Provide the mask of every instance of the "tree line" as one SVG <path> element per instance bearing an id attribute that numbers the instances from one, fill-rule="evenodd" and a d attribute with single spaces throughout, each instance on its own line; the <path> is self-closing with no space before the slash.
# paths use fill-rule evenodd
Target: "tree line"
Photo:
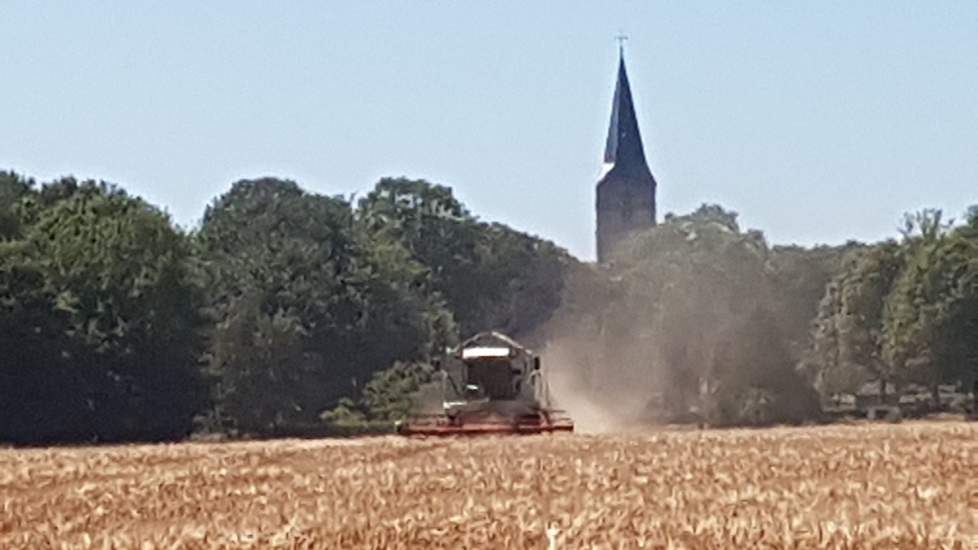
<path id="1" fill-rule="evenodd" d="M 925 210 L 906 216 L 899 238 L 861 247 L 849 256 L 827 285 L 814 322 L 811 348 L 801 366 L 823 394 L 850 392 L 868 382 L 876 382 L 882 402 L 892 401 L 910 384 L 929 388 L 935 403 L 940 401 L 939 388 L 941 384 L 961 385 L 970 389 L 978 376 L 978 208 L 972 207 L 961 225 L 945 221 L 940 210 Z"/>
<path id="2" fill-rule="evenodd" d="M 456 199 L 449 188 L 419 180 L 383 179 L 359 202 L 307 192 L 291 181 L 270 178 L 238 181 L 208 206 L 198 227 L 185 232 L 165 212 L 111 184 L 67 178 L 43 184 L 13 173 L 0 173 L 0 440 L 22 442 L 163 440 L 183 438 L 195 431 L 267 435 L 287 434 L 321 424 L 323 412 L 340 410 L 377 417 L 393 413 L 404 399 L 396 384 L 417 379 L 428 359 L 464 334 L 492 327 L 525 336 L 559 304 L 564 270 L 576 260 L 555 245 L 499 224 L 481 222 Z"/>
<path id="3" fill-rule="evenodd" d="M 198 225 L 179 228 L 164 211 L 110 183 L 63 178 L 44 184 L 11 172 L 0 172 L 0 440 L 23 443 L 174 440 L 195 432 L 276 436 L 340 425 L 388 424 L 411 408 L 411 395 L 432 378 L 431 357 L 476 331 L 496 328 L 540 349 L 565 395 L 581 395 L 610 410 L 626 409 L 637 420 L 753 424 L 816 419 L 826 398 L 877 381 L 882 389 L 972 383 L 978 363 L 978 208 L 959 223 L 945 222 L 939 212 L 927 211 L 908 217 L 900 237 L 880 243 L 814 247 L 770 246 L 761 232 L 741 229 L 736 214 L 711 204 L 685 215 L 667 215 L 662 223 L 629 239 L 606 265 L 582 263 L 551 242 L 475 216 L 445 186 L 403 178 L 384 178 L 360 200 L 310 193 L 293 181 L 271 178 L 238 181 L 208 205 Z"/>

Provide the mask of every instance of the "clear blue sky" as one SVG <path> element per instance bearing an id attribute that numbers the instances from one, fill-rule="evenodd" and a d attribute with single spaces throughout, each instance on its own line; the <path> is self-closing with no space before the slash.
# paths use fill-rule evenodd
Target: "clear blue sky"
<path id="1" fill-rule="evenodd" d="M 741 213 L 745 225 L 764 230 L 773 243 L 838 243 L 852 237 L 868 241 L 892 235 L 903 211 L 939 206 L 956 216 L 978 200 L 978 2 L 821 1 L 715 2 L 311 2 L 47 2 L 0 0 L 0 166 L 46 180 L 65 174 L 108 179 L 165 208 L 185 227 L 198 222 L 206 204 L 240 178 L 272 175 L 293 178 L 309 190 L 329 194 L 363 193 L 382 175 L 422 177 L 452 186 L 475 214 L 550 238 L 584 258 L 593 258 L 593 191 L 609 116 L 617 52 L 613 38 L 621 29 L 629 35 L 626 56 L 646 151 L 659 184 L 659 212 L 687 212 L 703 202 L 718 202 Z"/>

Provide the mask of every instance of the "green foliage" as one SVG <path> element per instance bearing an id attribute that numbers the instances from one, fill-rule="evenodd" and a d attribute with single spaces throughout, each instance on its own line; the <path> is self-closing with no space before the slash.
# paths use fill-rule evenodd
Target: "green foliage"
<path id="1" fill-rule="evenodd" d="M 33 194 L 34 180 L 26 179 L 13 172 L 0 171 L 0 241 L 16 239 L 21 237 L 23 224 L 19 210 L 21 200 Z"/>
<path id="2" fill-rule="evenodd" d="M 757 424 L 801 421 L 816 414 L 812 387 L 826 395 L 854 391 L 870 381 L 939 383 L 969 383 L 978 377 L 978 208 L 972 207 L 961 224 L 945 223 L 939 211 L 927 210 L 907 218 L 900 241 L 812 248 L 769 246 L 760 232 L 742 230 L 734 213 L 709 204 L 686 216 L 667 215 L 662 224 L 625 242 L 609 265 L 583 265 L 552 243 L 499 224 L 481 222 L 444 186 L 407 178 L 383 179 L 358 203 L 303 191 L 295 182 L 270 178 L 238 181 L 207 208 L 198 231 L 185 235 L 159 210 L 113 186 L 66 177 L 44 185 L 14 173 L 0 172 L 0 439 L 20 442 L 172 439 L 186 436 L 194 424 L 233 434 L 357 433 L 385 428 L 425 402 L 434 381 L 429 356 L 465 335 L 488 329 L 501 330 L 536 347 L 546 341 L 567 360 L 554 363 L 569 383 L 616 408 L 637 403 L 666 420 L 705 419 L 714 424 Z"/>
<path id="3" fill-rule="evenodd" d="M 320 415 L 322 419 L 331 424 L 347 426 L 362 425 L 368 423 L 391 423 L 404 418 L 419 405 L 418 400 L 423 387 L 434 382 L 435 369 L 427 363 L 413 363 L 396 362 L 392 367 L 375 373 L 369 382 L 364 386 L 361 396 L 355 401 L 349 398 L 342 399 L 337 407 Z"/>
<path id="4" fill-rule="evenodd" d="M 978 366 L 978 317 L 975 307 L 978 302 L 978 233 L 973 230 L 974 217 L 965 225 L 957 226 L 943 221 L 941 211 L 926 210 L 905 217 L 902 242 L 888 241 L 858 250 L 852 254 L 842 270 L 827 287 L 813 330 L 813 346 L 806 364 L 816 375 L 820 391 L 826 394 L 855 392 L 865 383 L 871 381 L 890 381 L 899 387 L 911 382 L 929 385 L 936 396 L 939 383 L 972 383 Z M 879 384 L 880 391 L 884 392 L 887 384 Z"/>
<path id="5" fill-rule="evenodd" d="M 864 247 L 853 241 L 840 246 L 818 246 L 811 248 L 796 246 L 773 246 L 769 255 L 769 273 L 773 287 L 773 312 L 795 362 L 802 360 L 809 347 L 812 321 L 817 315 L 820 303 L 832 278 L 841 271 L 845 257 Z"/>
<path id="6" fill-rule="evenodd" d="M 890 380 L 893 374 L 883 356 L 884 346 L 884 322 L 887 315 L 887 299 L 903 266 L 903 258 L 899 245 L 892 240 L 872 246 L 855 249 L 848 256 L 841 270 L 829 284 L 816 319 L 813 340 L 816 352 L 809 363 L 809 373 L 815 377 L 817 387 L 824 393 L 855 393 L 861 385 L 871 380 Z"/>
<path id="7" fill-rule="evenodd" d="M 551 317 L 559 306 L 567 275 L 577 262 L 564 250 L 549 242 L 518 232 L 499 224 L 482 225 L 482 241 L 479 247 L 480 264 L 473 276 L 454 282 L 458 318 L 464 334 L 470 335 L 485 330 L 498 330 L 529 342 L 534 332 Z"/>
<path id="8" fill-rule="evenodd" d="M 427 374 L 419 367 L 432 351 L 457 341 L 457 318 L 467 331 L 487 326 L 530 332 L 556 308 L 569 255 L 552 245 L 500 225 L 479 223 L 444 187 L 417 180 L 382 180 L 356 210 L 343 199 L 307 193 L 293 182 L 268 178 L 238 182 L 207 209 L 200 227 L 190 238 L 175 230 L 166 215 L 110 185 L 64 178 L 40 187 L 14 173 L 1 173 L 0 184 L 0 345 L 8 359 L 0 369 L 3 415 L 0 438 L 20 440 L 143 439 L 178 437 L 186 433 L 195 414 L 199 425 L 215 431 L 262 434 L 297 433 L 317 425 L 324 410 L 342 411 L 348 403 L 369 421 L 386 421 L 405 412 L 404 393 Z"/>
<path id="9" fill-rule="evenodd" d="M 189 434 L 194 414 L 202 408 L 207 396 L 196 365 L 199 352 L 197 293 L 188 270 L 189 246 L 164 213 L 107 185 L 87 182 L 43 205 L 28 205 L 30 225 L 22 228 L 23 240 L 6 245 L 0 264 L 4 300 L 3 321 L 10 329 L 5 335 L 3 356 L 19 358 L 3 364 L 5 387 L 16 393 L 3 401 L 9 409 L 2 432 L 13 440 L 82 439 L 113 440 L 174 438 Z M 59 407 L 42 405 L 52 399 Z"/>
<path id="10" fill-rule="evenodd" d="M 444 298 L 462 334 L 471 334 L 484 330 L 497 329 L 518 337 L 527 336 L 552 315 L 559 303 L 566 273 L 574 262 L 568 254 L 551 243 L 516 231 L 500 224 L 488 224 L 477 221 L 454 196 L 449 188 L 419 180 L 386 178 L 380 181 L 372 192 L 359 202 L 358 216 L 367 232 L 375 239 L 396 241 L 406 249 L 414 260 L 426 270 L 429 288 Z"/>
<path id="11" fill-rule="evenodd" d="M 886 320 L 886 356 L 894 369 L 899 369 L 903 379 L 927 383 L 935 387 L 939 383 L 974 378 L 974 356 L 978 344 L 968 344 L 976 340 L 974 305 L 978 296 L 975 285 L 978 280 L 978 240 L 970 237 L 963 231 L 952 231 L 950 224 L 942 223 L 940 211 L 924 211 L 907 219 L 902 247 L 907 261 L 888 298 L 889 314 Z"/>
<path id="12" fill-rule="evenodd" d="M 255 433 L 286 433 L 290 426 L 314 422 L 322 411 L 335 405 L 340 398 L 351 394 L 375 372 L 390 366 L 395 360 L 427 357 L 433 346 L 443 345 L 451 336 L 452 320 L 436 297 L 427 293 L 426 269 L 412 259 L 401 243 L 386 237 L 385 232 L 361 232 L 348 203 L 340 199 L 306 193 L 291 181 L 265 179 L 240 181 L 208 209 L 197 237 L 210 300 L 208 306 L 215 320 L 210 359 L 211 368 L 220 379 L 218 398 L 224 413 L 243 431 Z"/>

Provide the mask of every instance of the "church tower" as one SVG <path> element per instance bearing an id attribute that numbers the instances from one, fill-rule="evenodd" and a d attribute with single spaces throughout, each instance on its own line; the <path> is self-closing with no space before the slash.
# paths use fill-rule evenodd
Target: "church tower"
<path id="1" fill-rule="evenodd" d="M 632 232 L 654 226 L 656 222 L 656 182 L 647 164 L 640 135 L 621 47 L 620 56 L 609 129 L 604 157 L 602 175 L 597 185 L 596 200 L 597 227 L 596 232 L 598 262 L 609 260 L 616 246 Z"/>

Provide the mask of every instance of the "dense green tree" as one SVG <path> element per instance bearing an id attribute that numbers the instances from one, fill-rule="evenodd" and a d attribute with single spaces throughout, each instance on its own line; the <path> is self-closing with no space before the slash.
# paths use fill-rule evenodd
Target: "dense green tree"
<path id="1" fill-rule="evenodd" d="M 8 240 L 21 238 L 23 222 L 19 210 L 21 200 L 34 194 L 34 181 L 23 177 L 13 172 L 0 171 L 0 240 Z"/>
<path id="2" fill-rule="evenodd" d="M 943 223 L 940 211 L 925 210 L 907 218 L 904 230 L 903 252 L 906 256 L 906 263 L 888 299 L 889 314 L 886 320 L 886 339 L 884 352 L 888 361 L 905 379 L 930 385 L 936 396 L 938 383 L 973 379 L 975 345 L 970 343 L 976 340 L 974 305 L 978 296 L 976 289 L 978 276 L 978 242 L 969 236 L 967 228 L 952 232 L 950 223 Z"/>
<path id="3" fill-rule="evenodd" d="M 962 226 L 943 221 L 941 211 L 925 210 L 906 217 L 901 241 L 887 241 L 854 251 L 828 286 L 814 325 L 811 352 L 804 363 L 816 374 L 817 384 L 823 393 L 853 393 L 865 382 L 878 380 L 882 399 L 886 399 L 886 389 L 891 381 L 898 389 L 911 382 L 929 385 L 937 398 L 937 386 L 941 383 L 969 382 L 974 379 L 978 342 L 975 308 L 975 282 L 978 278 L 978 250 L 973 216 Z"/>
<path id="4" fill-rule="evenodd" d="M 429 363 L 415 362 L 396 362 L 392 367 L 376 372 L 364 386 L 359 399 L 343 398 L 337 407 L 320 415 L 324 420 L 339 427 L 352 428 L 386 427 L 391 428 L 394 422 L 404 419 L 414 412 L 423 412 L 426 407 L 440 413 L 441 405 L 440 383 L 437 378 L 435 369 Z M 435 402 L 426 402 L 433 394 Z"/>
<path id="5" fill-rule="evenodd" d="M 368 232 L 376 238 L 395 240 L 403 244 L 413 258 L 428 271 L 431 290 L 444 297 L 462 333 L 468 335 L 482 330 L 497 329 L 519 338 L 530 337 L 558 306 L 566 275 L 574 261 L 566 252 L 551 243 L 514 230 L 501 224 L 479 222 L 454 196 L 450 188 L 420 180 L 386 178 L 379 181 L 374 190 L 359 202 L 358 215 Z"/>
<path id="6" fill-rule="evenodd" d="M 772 280 L 773 312 L 781 332 L 787 340 L 789 350 L 796 363 L 800 361 L 809 349 L 812 321 L 817 315 L 820 303 L 832 278 L 841 271 L 845 258 L 865 246 L 851 241 L 840 246 L 818 246 L 811 248 L 796 246 L 772 246 L 769 256 L 769 270 Z"/>
<path id="7" fill-rule="evenodd" d="M 8 382 L 20 396 L 6 403 L 13 411 L 9 419 L 13 439 L 91 439 L 106 440 L 175 438 L 189 435 L 194 415 L 204 407 L 207 391 L 198 373 L 199 325 L 195 288 L 189 276 L 189 245 L 165 214 L 111 186 L 86 181 L 70 193 L 43 206 L 31 206 L 31 224 L 23 230 L 24 239 L 6 246 L 1 269 L 5 297 L 4 322 L 9 325 L 22 324 L 7 334 L 6 346 L 18 345 L 8 339 L 21 334 L 31 346 L 5 357 L 19 357 L 16 362 L 3 362 Z"/>
<path id="8" fill-rule="evenodd" d="M 855 393 L 862 384 L 872 380 L 881 381 L 880 390 L 884 395 L 888 384 L 896 380 L 889 363 L 883 358 L 884 336 L 884 324 L 887 314 L 888 298 L 903 267 L 904 260 L 899 245 L 891 240 L 874 246 L 860 248 L 851 252 L 841 271 L 827 287 L 825 300 L 816 320 L 816 331 L 813 337 L 819 353 L 814 364 L 818 387 L 825 393 Z"/>
<path id="9" fill-rule="evenodd" d="M 813 386 L 825 396 L 850 391 L 863 381 L 863 375 L 852 376 L 852 371 L 847 368 L 840 351 L 841 347 L 838 323 L 842 309 L 840 282 L 834 279 L 827 282 L 824 295 L 818 305 L 816 316 L 812 323 L 810 347 L 798 363 L 799 370 Z"/>
<path id="10" fill-rule="evenodd" d="M 270 179 L 240 181 L 208 208 L 197 237 L 209 294 L 209 307 L 215 323 L 209 362 L 220 379 L 219 400 L 224 414 L 231 418 L 239 429 L 251 432 L 278 432 L 318 421 L 319 414 L 344 396 L 351 395 L 375 373 L 402 359 L 423 358 L 450 338 L 451 318 L 438 301 L 426 292 L 425 269 L 414 261 L 399 241 L 359 231 L 347 201 L 303 192 L 294 182 Z"/>
<path id="11" fill-rule="evenodd" d="M 23 243 L 0 243 L 0 365 L 0 441 L 33 442 L 85 440 L 92 437 L 95 420 L 88 402 L 88 385 L 69 361 L 74 347 L 68 338 L 68 321 L 66 312 L 54 309 L 55 296 L 45 283 L 44 274 L 26 252 Z"/>

